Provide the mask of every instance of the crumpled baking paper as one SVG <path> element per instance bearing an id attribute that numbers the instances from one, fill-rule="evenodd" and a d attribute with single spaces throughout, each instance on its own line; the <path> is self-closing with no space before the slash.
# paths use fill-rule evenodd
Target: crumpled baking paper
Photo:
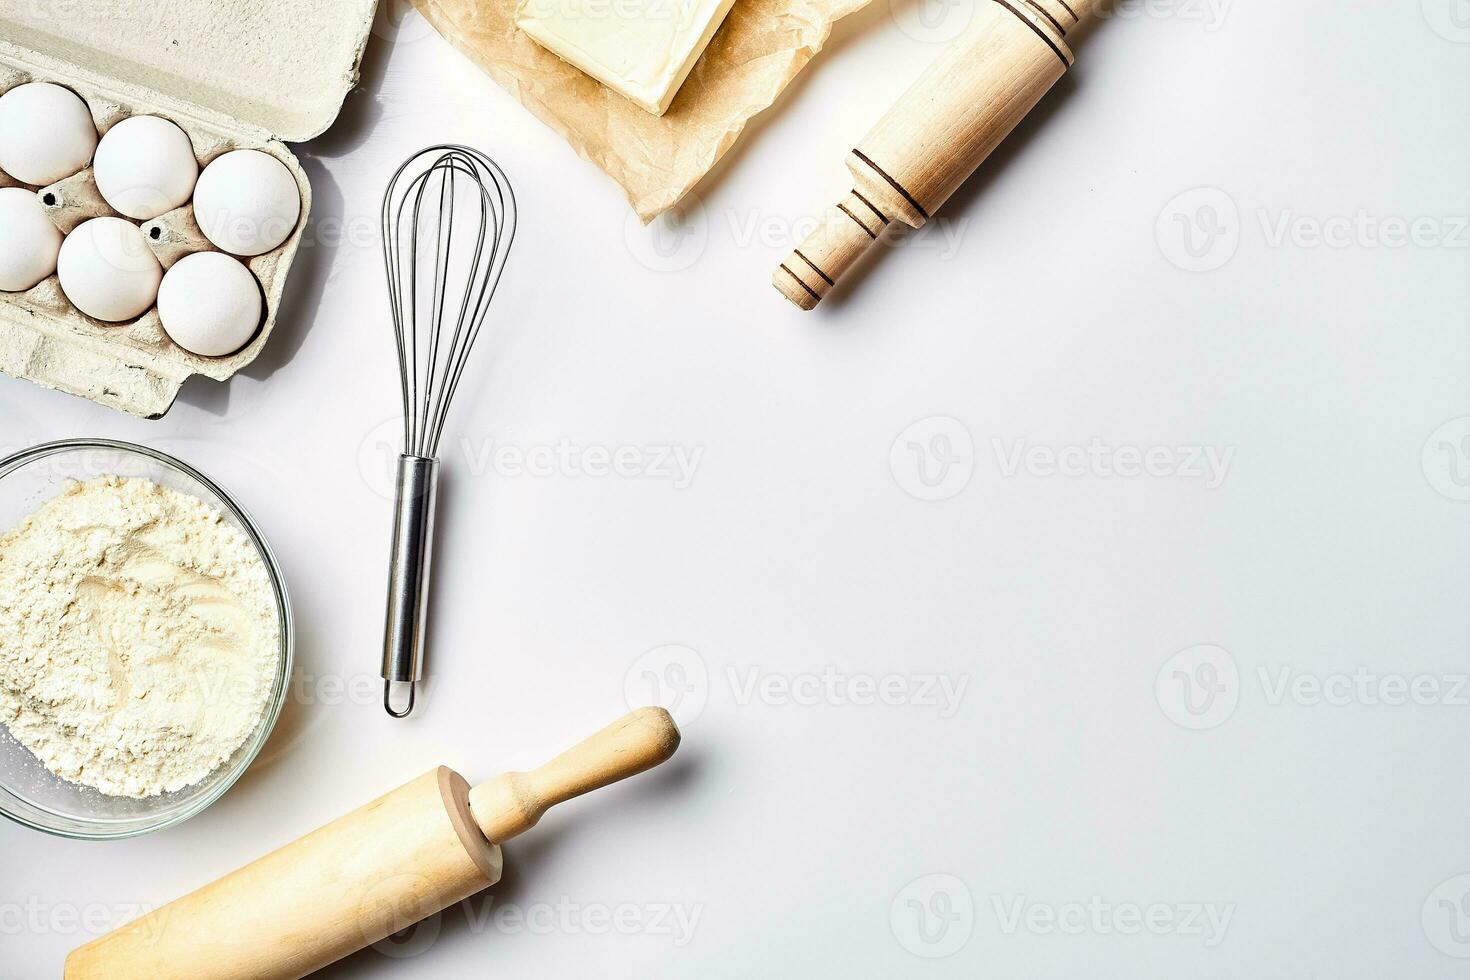
<path id="1" fill-rule="evenodd" d="M 543 48 L 514 26 L 518 0 L 411 0 L 434 27 L 536 115 L 564 137 L 580 155 L 599 166 L 621 186 L 636 213 L 646 223 L 675 206 L 733 144 L 751 118 L 771 105 L 791 80 L 823 46 L 835 21 L 863 7 L 869 0 L 738 0 L 664 116 L 654 117 Z"/>

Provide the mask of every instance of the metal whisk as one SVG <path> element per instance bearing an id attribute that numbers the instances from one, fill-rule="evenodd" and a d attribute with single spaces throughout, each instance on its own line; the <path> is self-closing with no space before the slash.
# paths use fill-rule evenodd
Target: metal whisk
<path id="1" fill-rule="evenodd" d="M 400 365 L 405 444 L 397 466 L 395 516 L 382 667 L 385 710 L 394 717 L 406 717 L 412 710 L 423 657 L 439 463 L 437 455 L 448 412 L 501 276 L 515 234 L 517 215 L 515 198 L 503 170 L 485 154 L 464 146 L 440 145 L 423 150 L 406 161 L 390 182 L 381 208 L 384 257 Z M 393 707 L 393 684 L 408 683 L 408 699 L 401 711 Z"/>

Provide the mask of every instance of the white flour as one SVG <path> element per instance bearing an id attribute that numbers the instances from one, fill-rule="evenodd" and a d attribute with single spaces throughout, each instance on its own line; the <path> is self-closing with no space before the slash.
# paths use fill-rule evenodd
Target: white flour
<path id="1" fill-rule="evenodd" d="M 279 635 L 269 574 L 249 540 L 199 499 L 137 478 L 104 477 L 72 485 L 0 539 L 0 722 L 55 774 L 114 796 L 146 797 L 196 784 L 221 765 L 252 734 L 271 696 L 279 661 Z"/>

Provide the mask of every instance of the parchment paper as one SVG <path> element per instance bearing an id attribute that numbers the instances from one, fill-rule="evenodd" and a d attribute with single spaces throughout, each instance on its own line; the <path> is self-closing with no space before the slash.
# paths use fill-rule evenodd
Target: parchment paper
<path id="1" fill-rule="evenodd" d="M 869 0 L 738 0 L 664 116 L 654 117 L 543 48 L 514 27 L 517 0 L 411 0 L 431 24 L 543 121 L 562 135 L 580 155 L 599 166 L 622 187 L 631 205 L 645 223 L 674 206 L 715 164 L 736 140 L 750 118 L 770 106 L 789 82 L 823 46 L 835 21 L 863 7 Z"/>

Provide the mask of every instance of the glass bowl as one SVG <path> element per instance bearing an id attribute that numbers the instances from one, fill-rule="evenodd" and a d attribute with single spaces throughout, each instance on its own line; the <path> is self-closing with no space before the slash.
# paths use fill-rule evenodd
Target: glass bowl
<path id="1" fill-rule="evenodd" d="M 143 799 L 112 796 L 56 777 L 0 724 L 0 813 L 26 826 L 65 837 L 94 840 L 119 839 L 142 835 L 183 822 L 216 801 L 249 767 L 265 743 L 284 704 L 293 660 L 293 636 L 290 603 L 277 561 L 253 520 L 223 489 L 192 467 L 166 454 L 134 444 L 105 440 L 69 440 L 43 444 L 0 459 L 0 534 L 11 529 L 42 504 L 60 494 L 69 480 L 109 475 L 143 478 L 205 501 L 251 541 L 265 565 L 272 586 L 280 636 L 278 669 L 271 697 L 256 729 L 227 761 L 200 782 L 180 790 Z"/>

